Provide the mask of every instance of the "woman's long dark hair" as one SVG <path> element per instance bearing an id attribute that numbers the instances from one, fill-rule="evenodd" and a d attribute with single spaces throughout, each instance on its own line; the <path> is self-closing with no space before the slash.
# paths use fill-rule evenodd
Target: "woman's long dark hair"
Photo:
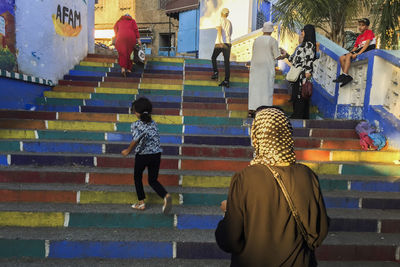
<path id="1" fill-rule="evenodd" d="M 140 120 L 145 123 L 150 123 L 152 120 L 151 116 L 152 108 L 152 103 L 148 99 L 144 97 L 140 97 L 139 99 L 135 100 L 132 104 L 132 111 L 134 111 L 140 114 Z"/>
<path id="2" fill-rule="evenodd" d="M 304 38 L 302 43 L 303 47 L 306 43 L 307 42 L 311 42 L 313 45 L 314 54 L 316 57 L 316 37 L 315 28 L 313 25 L 309 24 L 308 24 L 303 27 L 304 34 Z"/>

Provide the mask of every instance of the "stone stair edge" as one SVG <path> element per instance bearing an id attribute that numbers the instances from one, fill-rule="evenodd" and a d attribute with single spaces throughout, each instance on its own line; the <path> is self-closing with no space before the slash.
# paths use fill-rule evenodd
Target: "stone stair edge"
<path id="1" fill-rule="evenodd" d="M 26 184 L 4 183 L 0 183 L 0 190 L 21 191 L 46 191 L 50 192 L 54 191 L 71 192 L 105 192 L 130 193 L 135 194 L 135 189 L 133 185 L 107 185 L 85 184 Z M 356 191 L 340 191 L 342 190 L 327 191 L 323 191 L 324 198 L 330 197 L 331 198 L 348 198 L 369 199 L 383 199 L 400 200 L 400 194 L 397 192 L 378 192 Z M 208 187 L 204 188 L 195 187 L 169 186 L 164 186 L 169 193 L 178 195 L 181 194 L 214 195 L 222 195 L 227 196 L 228 192 L 228 188 L 212 188 Z M 151 187 L 145 186 L 144 188 L 146 193 L 153 193 Z"/>
<path id="2" fill-rule="evenodd" d="M 77 228 L 38 228 L 16 227 L 2 227 L 0 233 L 4 232 L 1 239 L 41 240 L 60 241 L 64 240 L 85 241 L 93 242 L 97 241 L 101 242 L 112 241 L 139 241 L 162 242 L 183 242 L 206 243 L 215 243 L 214 230 L 203 230 L 193 229 L 187 230 L 167 229 L 131 229 L 127 228 L 115 229 L 111 231 L 103 229 L 85 228 L 81 229 Z M 356 233 L 358 232 L 336 232 L 329 233 L 323 245 L 333 245 L 344 246 L 348 245 L 386 246 L 398 247 L 400 244 L 400 234 Z"/>
<path id="3" fill-rule="evenodd" d="M 229 266 L 230 260 L 222 259 L 218 260 L 208 259 L 133 259 L 48 259 L 16 259 L 12 258 L 4 259 L 0 259 L 0 264 L 5 267 L 24 266 L 41 266 L 45 267 L 62 266 L 103 266 L 101 267 L 110 266 L 110 267 L 117 266 L 123 266 L 140 267 L 144 266 L 161 267 L 169 266 L 190 267 L 198 266 L 217 267 L 224 267 Z M 369 262 L 357 261 L 322 261 L 318 260 L 318 266 L 323 267 L 398 267 L 398 263 L 394 262 L 377 262 L 373 261 Z"/>
<path id="4" fill-rule="evenodd" d="M 72 168 L 68 167 L 61 167 L 57 166 L 52 168 L 48 166 L 43 167 L 39 166 L 18 166 L 13 165 L 5 167 L 0 166 L 0 174 L 6 172 L 29 172 L 54 173 L 81 173 L 82 175 L 87 174 L 112 174 L 119 175 L 129 174 L 133 175 L 131 169 L 121 168 L 101 168 L 101 169 L 94 167 L 76 167 Z M 394 182 L 400 182 L 400 176 L 376 176 L 354 175 L 332 174 L 317 174 L 320 181 L 322 180 L 329 181 L 349 181 Z M 174 175 L 185 176 L 208 177 L 219 177 L 223 178 L 228 177 L 232 177 L 236 172 L 224 171 L 210 171 L 180 170 L 179 174 L 176 174 L 176 170 L 171 170 L 161 169 L 159 173 L 161 175 Z"/>
<path id="5" fill-rule="evenodd" d="M 75 157 L 94 158 L 119 158 L 134 159 L 134 155 L 130 155 L 126 157 L 118 154 L 102 154 L 84 153 L 85 154 L 76 153 L 48 152 L 44 153 L 30 152 L 20 151 L 10 153 L 6 153 L 0 152 L 0 155 L 11 155 L 15 155 L 38 156 L 38 157 L 45 156 Z M 341 165 L 372 166 L 370 165 L 379 166 L 398 166 L 391 162 L 381 162 L 359 161 L 326 161 L 304 160 L 298 160 L 297 163 L 308 164 L 322 164 Z M 224 158 L 216 157 L 202 157 L 192 156 L 170 155 L 163 155 L 161 159 L 182 160 L 197 160 L 202 161 L 241 162 L 250 162 L 251 158 L 244 158 L 222 157 Z M 370 151 L 363 151 L 367 153 Z M 364 152 L 362 151 L 355 151 L 358 152 Z M 389 154 L 392 151 L 388 151 Z M 310 149 L 305 149 L 306 151 Z M 399 171 L 400 173 L 400 166 Z"/>
<path id="6" fill-rule="evenodd" d="M 0 204 L 0 214 L 3 212 L 17 212 L 26 213 L 30 212 L 37 213 L 67 213 L 65 212 L 81 214 L 85 213 L 102 214 L 114 214 L 118 213 L 127 214 L 147 215 L 160 214 L 160 210 L 161 204 L 149 204 L 144 211 L 136 211 L 131 208 L 129 204 L 89 204 L 49 203 L 24 203 L 2 202 Z M 331 208 L 327 208 L 327 213 L 330 218 L 339 219 L 382 220 L 400 220 L 400 210 L 359 209 L 358 210 Z M 218 206 L 211 206 L 207 205 L 197 206 L 190 206 L 174 205 L 171 215 L 194 215 L 205 216 L 209 215 L 222 216 L 223 214 Z"/>

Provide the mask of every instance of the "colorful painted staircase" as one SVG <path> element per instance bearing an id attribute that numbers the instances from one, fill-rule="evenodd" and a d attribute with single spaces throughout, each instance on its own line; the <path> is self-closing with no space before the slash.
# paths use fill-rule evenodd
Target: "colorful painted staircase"
<path id="1" fill-rule="evenodd" d="M 218 82 L 210 81 L 211 63 L 207 60 L 172 58 L 150 58 L 144 68 L 138 68 L 127 78 L 122 78 L 114 57 L 90 55 L 37 101 L 36 111 L 12 110 L 0 110 L 0 264 L 19 264 L 34 263 L 58 265 L 105 263 L 114 266 L 124 264 L 136 266 L 228 266 L 229 256 L 216 247 L 213 233 L 218 221 L 222 218 L 218 203 L 225 199 L 232 174 L 248 165 L 252 152 L 246 120 L 248 83 L 248 71 L 242 64 L 232 63 L 231 88 L 217 87 Z M 356 121 L 314 120 L 293 120 L 297 160 L 309 166 L 319 175 L 331 221 L 330 234 L 317 254 L 322 266 L 398 266 L 400 260 L 400 167 L 392 162 L 400 158 L 399 151 L 361 151 L 355 130 Z M 144 212 L 131 211 L 129 204 L 136 200 L 133 182 L 133 156 L 124 159 L 119 153 L 131 140 L 130 125 L 135 119 L 129 109 L 131 101 L 140 96 L 147 96 L 154 104 L 154 120 L 159 124 L 162 146 L 164 150 L 159 179 L 173 196 L 174 207 L 171 215 L 161 215 L 161 200 L 147 187 L 148 209 Z M 273 103 L 289 112 L 287 85 L 278 70 Z M 317 110 L 313 109 L 313 118 L 318 116 Z"/>

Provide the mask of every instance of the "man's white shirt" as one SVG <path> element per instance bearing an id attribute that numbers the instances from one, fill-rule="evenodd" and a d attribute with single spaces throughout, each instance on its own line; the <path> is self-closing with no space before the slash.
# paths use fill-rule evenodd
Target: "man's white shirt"
<path id="1" fill-rule="evenodd" d="M 231 21 L 226 18 L 222 17 L 221 17 L 220 21 L 220 25 L 217 25 L 221 27 L 221 35 L 216 34 L 218 35 L 217 36 L 215 44 L 231 43 L 232 27 Z"/>

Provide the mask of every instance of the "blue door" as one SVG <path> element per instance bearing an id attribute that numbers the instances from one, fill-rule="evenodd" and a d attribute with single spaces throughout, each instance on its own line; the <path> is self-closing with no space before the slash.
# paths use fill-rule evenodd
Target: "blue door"
<path id="1" fill-rule="evenodd" d="M 197 52 L 199 48 L 199 9 L 195 9 L 197 10 L 192 10 L 180 13 L 179 16 L 179 21 L 178 42 L 177 47 L 179 53 L 186 52 Z"/>

